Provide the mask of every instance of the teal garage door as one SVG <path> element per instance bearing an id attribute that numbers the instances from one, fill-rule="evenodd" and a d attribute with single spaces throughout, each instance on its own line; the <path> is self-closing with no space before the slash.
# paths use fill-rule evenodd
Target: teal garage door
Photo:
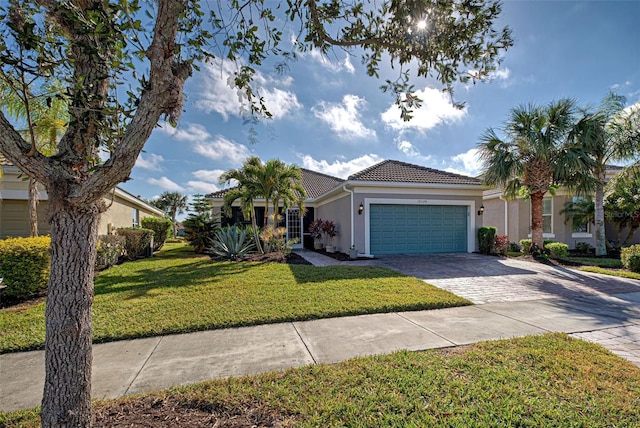
<path id="1" fill-rule="evenodd" d="M 467 206 L 404 205 L 371 204 L 370 209 L 370 253 L 375 254 L 413 254 L 463 252 L 467 252 Z"/>

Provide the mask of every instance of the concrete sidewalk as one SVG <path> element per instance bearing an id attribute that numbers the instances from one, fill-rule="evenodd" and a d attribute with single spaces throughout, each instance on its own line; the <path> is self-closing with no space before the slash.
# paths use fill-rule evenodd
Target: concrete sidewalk
<path id="1" fill-rule="evenodd" d="M 496 303 L 437 310 L 367 315 L 209 331 L 100 344 L 94 345 L 93 396 L 97 398 L 111 398 L 219 378 L 247 375 L 317 363 L 331 363 L 363 355 L 389 353 L 400 349 L 417 350 L 455 346 L 481 341 L 552 332 L 566 332 L 593 341 L 607 340 L 610 348 L 616 346 L 620 354 L 640 365 L 640 292 L 606 296 L 593 296 L 567 301 L 560 299 Z M 39 406 L 43 388 L 44 356 L 42 351 L 0 355 L 0 412 Z"/>

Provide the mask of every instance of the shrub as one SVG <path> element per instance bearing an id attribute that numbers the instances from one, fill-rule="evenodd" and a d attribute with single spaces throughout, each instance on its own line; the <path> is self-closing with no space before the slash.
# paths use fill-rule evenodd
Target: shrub
<path id="1" fill-rule="evenodd" d="M 510 244 L 508 235 L 496 235 L 495 238 L 494 246 L 495 250 L 498 254 L 504 255 L 508 252 L 510 248 Z"/>
<path id="2" fill-rule="evenodd" d="M 495 239 L 497 228 L 489 226 L 485 226 L 478 229 L 477 235 L 479 243 L 479 247 L 480 253 L 485 254 L 491 254 L 494 250 Z"/>
<path id="3" fill-rule="evenodd" d="M 145 255 L 145 253 L 150 246 L 153 235 L 153 230 L 140 228 L 121 228 L 116 231 L 116 234 L 125 238 L 125 257 L 129 260 L 134 260 Z"/>
<path id="4" fill-rule="evenodd" d="M 106 269 L 114 265 L 118 262 L 120 257 L 124 255 L 126 240 L 125 236 L 111 235 L 100 235 L 98 238 L 96 261 L 96 269 L 101 270 Z"/>
<path id="5" fill-rule="evenodd" d="M 636 244 L 629 247 L 621 248 L 621 261 L 624 267 L 629 270 L 636 273 L 640 273 L 640 244 Z"/>
<path id="6" fill-rule="evenodd" d="M 143 228 L 151 230 L 154 232 L 153 239 L 154 244 L 153 247 L 153 251 L 159 251 L 165 243 L 172 229 L 173 224 L 171 220 L 164 218 L 150 217 L 146 217 L 141 220 L 141 224 Z"/>
<path id="7" fill-rule="evenodd" d="M 591 252 L 593 248 L 589 243 L 585 242 L 579 242 L 575 244 L 575 246 L 576 250 L 580 252 L 580 253 L 587 254 Z"/>
<path id="8" fill-rule="evenodd" d="M 552 242 L 544 245 L 545 250 L 548 251 L 549 255 L 556 258 L 563 258 L 568 256 L 568 245 L 563 243 L 557 242 Z"/>
<path id="9" fill-rule="evenodd" d="M 508 252 L 513 253 L 519 253 L 521 250 L 520 244 L 519 246 L 518 243 L 514 242 L 510 242 Z"/>
<path id="10" fill-rule="evenodd" d="M 23 238 L 8 238 L 0 241 L 0 275 L 6 288 L 3 293 L 7 296 L 22 299 L 37 295 L 47 288 L 50 266 L 50 237 Z"/>
<path id="11" fill-rule="evenodd" d="M 532 249 L 532 240 L 530 239 L 523 239 L 519 242 L 520 244 L 522 253 L 527 254 L 538 255 L 542 253 L 544 249 L 538 249 L 536 248 Z M 554 241 L 546 239 L 543 242 L 543 246 L 546 247 L 548 243 L 553 243 Z"/>
<path id="12" fill-rule="evenodd" d="M 246 229 L 242 229 L 236 226 L 222 228 L 216 231 L 215 238 L 211 240 L 212 246 L 207 249 L 208 252 L 225 258 L 230 260 L 234 260 L 247 254 L 254 246 L 249 237 Z"/>

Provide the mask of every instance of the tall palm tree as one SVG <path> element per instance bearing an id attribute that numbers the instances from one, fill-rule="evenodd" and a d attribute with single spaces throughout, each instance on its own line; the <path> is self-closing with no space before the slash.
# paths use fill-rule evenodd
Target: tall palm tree
<path id="1" fill-rule="evenodd" d="M 577 143 L 582 145 L 594 162 L 588 176 L 582 176 L 581 182 L 595 179 L 594 217 L 596 249 L 596 255 L 606 255 L 605 219 L 604 204 L 604 187 L 606 183 L 606 169 L 608 164 L 612 162 L 623 162 L 640 157 L 640 104 L 625 109 L 626 101 L 625 97 L 609 93 L 595 112 L 583 111 L 583 116 L 577 123 L 571 136 Z"/>
<path id="2" fill-rule="evenodd" d="M 301 170 L 298 166 L 291 164 L 287 164 L 278 159 L 270 159 L 265 164 L 265 175 L 270 178 L 274 184 L 272 195 L 272 202 L 274 209 L 274 223 L 279 214 L 279 204 L 282 203 L 285 210 L 291 207 L 295 206 L 304 212 L 304 201 L 307 195 L 302 185 L 302 174 Z"/>
<path id="3" fill-rule="evenodd" d="M 183 214 L 188 207 L 187 200 L 187 196 L 178 192 L 164 191 L 156 200 L 152 201 L 153 205 L 162 210 L 170 217 L 173 223 L 173 232 L 175 237 L 177 233 L 177 225 L 176 218 L 178 214 Z"/>
<path id="4" fill-rule="evenodd" d="M 590 160 L 579 146 L 568 142 L 567 138 L 575 123 L 575 101 L 564 99 L 543 106 L 529 105 L 513 108 L 502 130 L 504 138 L 499 137 L 494 129 L 488 129 L 481 138 L 478 148 L 484 171 L 484 183 L 490 186 L 501 187 L 506 197 L 527 196 L 531 198 L 531 223 L 532 247 L 536 252 L 543 249 L 543 238 L 542 210 L 544 194 L 561 184 L 573 190 L 575 184 L 569 180 L 577 173 L 591 166 Z"/>

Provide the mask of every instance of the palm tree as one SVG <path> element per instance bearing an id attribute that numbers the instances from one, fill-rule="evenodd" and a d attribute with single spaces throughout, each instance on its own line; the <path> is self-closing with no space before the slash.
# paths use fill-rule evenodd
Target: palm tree
<path id="1" fill-rule="evenodd" d="M 577 143 L 582 145 L 593 161 L 592 167 L 589 171 L 589 176 L 582 176 L 581 182 L 595 179 L 594 219 L 595 227 L 596 255 L 602 256 L 607 254 L 605 232 L 604 189 L 606 182 L 606 169 L 608 164 L 615 161 L 623 162 L 636 158 L 640 155 L 640 105 L 636 105 L 625 110 L 626 98 L 609 92 L 595 112 L 584 111 L 582 118 L 578 122 L 571 136 Z"/>
<path id="2" fill-rule="evenodd" d="M 269 217 L 273 218 L 272 222 L 276 225 L 281 202 L 285 209 L 294 206 L 304 211 L 304 201 L 306 197 L 306 193 L 301 185 L 302 175 L 300 168 L 294 165 L 289 165 L 277 159 L 268 160 L 265 164 L 257 157 L 253 156 L 246 159 L 241 169 L 233 169 L 226 172 L 220 178 L 221 183 L 227 183 L 232 180 L 238 181 L 238 187 L 228 191 L 224 198 L 224 210 L 229 213 L 234 200 L 240 199 L 245 218 L 251 217 L 256 235 L 256 241 L 260 252 L 259 239 L 257 235 L 257 228 L 255 222 L 254 201 L 259 198 L 264 198 L 265 206 L 264 227 L 268 227 Z M 274 210 L 274 216 L 269 216 L 270 203 Z"/>
<path id="3" fill-rule="evenodd" d="M 609 219 L 618 225 L 618 231 L 616 239 L 616 246 L 621 247 L 629 245 L 637 230 L 640 229 L 640 199 L 638 196 L 638 189 L 640 189 L 640 169 L 629 167 L 624 170 L 615 177 L 609 181 L 605 187 L 605 205 Z M 622 242 L 620 234 L 628 227 L 629 229 L 626 238 Z"/>
<path id="4" fill-rule="evenodd" d="M 0 74 L 0 108 L 4 109 L 13 118 L 24 122 L 26 127 L 20 131 L 24 138 L 31 143 L 33 153 L 38 152 L 46 156 L 53 156 L 57 151 L 57 144 L 66 129 L 69 115 L 68 110 L 68 101 L 64 95 L 64 91 L 60 82 L 53 79 L 41 88 L 41 94 L 35 94 L 21 82 L 12 80 L 4 74 Z M 33 177 L 29 177 L 28 189 L 29 201 L 30 236 L 34 237 L 38 236 L 37 204 L 38 200 L 37 182 Z"/>
<path id="5" fill-rule="evenodd" d="M 238 186 L 227 191 L 224 196 L 223 203 L 223 210 L 227 215 L 231 215 L 233 203 L 239 199 L 244 217 L 251 219 L 254 236 L 254 240 L 256 247 L 260 253 L 264 253 L 260 240 L 258 228 L 256 220 L 254 205 L 254 200 L 260 196 L 260 193 L 257 186 L 253 185 L 253 179 L 247 175 L 247 169 L 244 167 L 240 169 L 232 169 L 227 171 L 220 176 L 220 183 L 228 183 L 233 180 L 238 181 Z M 250 158 L 246 160 L 244 166 L 246 166 Z"/>
<path id="6" fill-rule="evenodd" d="M 578 145 L 568 143 L 567 138 L 574 125 L 575 111 L 575 102 L 566 98 L 543 106 L 529 105 L 513 108 L 502 130 L 506 138 L 501 139 L 493 129 L 488 129 L 482 137 L 478 147 L 484 171 L 484 183 L 490 186 L 501 187 L 506 197 L 528 196 L 531 200 L 531 220 L 532 250 L 537 251 L 543 250 L 543 241 L 542 208 L 544 195 L 560 184 L 572 189 L 575 183 L 569 181 L 576 173 L 591 166 L 589 159 Z"/>
<path id="7" fill-rule="evenodd" d="M 177 233 L 177 228 L 176 215 L 184 213 L 188 206 L 187 203 L 187 196 L 183 195 L 178 192 L 165 191 L 156 199 L 151 203 L 156 207 L 164 211 L 171 219 L 173 223 L 173 233 L 175 237 Z"/>

